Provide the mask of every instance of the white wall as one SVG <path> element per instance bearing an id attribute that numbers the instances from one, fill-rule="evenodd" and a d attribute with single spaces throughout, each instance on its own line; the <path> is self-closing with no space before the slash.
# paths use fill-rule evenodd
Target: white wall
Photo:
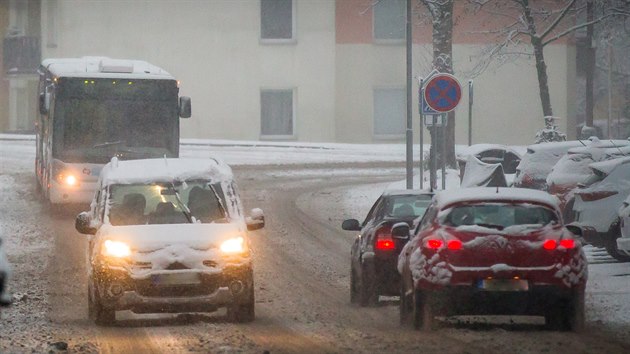
<path id="1" fill-rule="evenodd" d="M 533 58 L 524 57 L 498 67 L 491 67 L 474 79 L 473 143 L 531 144 L 537 131 L 543 127 L 542 111 L 539 94 L 536 70 Z M 342 44 L 337 46 L 336 89 L 337 141 L 362 142 L 380 141 L 372 135 L 372 116 L 373 104 L 372 91 L 375 86 L 405 85 L 405 50 L 403 45 Z M 572 46 L 560 45 L 550 45 L 545 48 L 545 57 L 548 68 L 549 82 L 554 115 L 560 117 L 560 130 L 567 132 L 566 125 L 572 126 L 575 113 L 574 85 L 575 79 L 575 50 Z M 461 101 L 456 110 L 456 142 L 463 145 L 468 142 L 468 77 L 463 73 L 469 72 L 474 63 L 474 56 L 480 49 L 474 45 L 455 45 L 453 50 L 456 75 L 463 87 Z M 431 71 L 431 46 L 413 45 L 413 77 L 425 76 Z M 418 85 L 417 80 L 413 80 L 413 95 L 414 137 L 417 142 L 419 121 L 417 93 Z M 425 131 L 425 143 L 430 141 L 429 134 Z"/>
<path id="2" fill-rule="evenodd" d="M 296 0 L 296 44 L 260 44 L 260 2 L 256 0 L 240 1 L 217 0 L 207 1 L 83 1 L 67 0 L 58 2 L 57 48 L 49 48 L 43 43 L 43 57 L 76 57 L 88 55 L 103 55 L 113 57 L 145 60 L 165 69 L 181 81 L 180 94 L 191 96 L 193 103 L 193 117 L 182 121 L 182 137 L 258 140 L 260 133 L 260 88 L 296 88 L 296 125 L 294 129 L 297 140 L 332 141 L 334 137 L 334 62 L 335 41 L 334 32 L 335 6 L 332 0 L 316 1 Z"/>

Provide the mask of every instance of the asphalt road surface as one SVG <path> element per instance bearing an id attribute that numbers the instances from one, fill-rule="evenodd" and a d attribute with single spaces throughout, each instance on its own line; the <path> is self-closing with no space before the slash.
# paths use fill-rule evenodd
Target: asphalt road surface
<path id="1" fill-rule="evenodd" d="M 355 186 L 403 179 L 402 166 L 349 166 L 358 172 L 335 175 L 336 166 L 318 166 L 318 173 L 308 173 L 310 166 L 276 167 L 238 167 L 234 169 L 246 209 L 259 207 L 264 210 L 267 223 L 264 229 L 250 233 L 253 241 L 256 303 L 256 321 L 246 324 L 227 323 L 223 310 L 210 314 L 160 315 L 138 315 L 128 312 L 117 312 L 118 323 L 111 327 L 98 327 L 87 318 L 86 236 L 74 231 L 74 217 L 83 207 L 67 207 L 52 211 L 36 194 L 33 171 L 17 162 L 21 158 L 11 155 L 10 160 L 0 155 L 0 236 L 4 239 L 14 271 L 12 286 L 16 303 L 0 315 L 0 353 L 40 352 L 109 353 L 264 353 L 414 353 L 427 352 L 450 353 L 630 353 L 630 327 L 607 329 L 589 320 L 585 334 L 545 331 L 539 318 L 461 318 L 440 322 L 438 329 L 428 334 L 399 326 L 396 298 L 390 299 L 373 308 L 361 308 L 349 303 L 349 255 L 353 234 L 340 229 L 341 220 L 346 217 L 360 217 L 364 215 L 343 215 L 343 191 Z M 592 301 L 586 306 L 600 306 Z"/>

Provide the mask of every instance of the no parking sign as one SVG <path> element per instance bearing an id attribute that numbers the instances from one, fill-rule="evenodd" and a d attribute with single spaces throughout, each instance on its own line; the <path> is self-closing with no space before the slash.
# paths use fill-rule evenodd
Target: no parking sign
<path id="1" fill-rule="evenodd" d="M 457 79 L 452 74 L 441 73 L 435 75 L 429 79 L 425 86 L 423 98 L 428 107 L 436 112 L 443 113 L 450 112 L 456 108 L 461 98 L 461 87 Z"/>

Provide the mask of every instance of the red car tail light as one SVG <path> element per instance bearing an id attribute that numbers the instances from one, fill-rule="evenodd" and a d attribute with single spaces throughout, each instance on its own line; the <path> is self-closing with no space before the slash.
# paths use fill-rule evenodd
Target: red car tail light
<path id="1" fill-rule="evenodd" d="M 552 239 L 547 239 L 549 240 L 544 241 L 543 246 L 544 249 L 549 250 L 553 250 L 557 247 L 557 243 L 556 241 Z"/>
<path id="2" fill-rule="evenodd" d="M 447 243 L 447 248 L 450 250 L 461 250 L 462 248 L 462 243 L 460 240 L 456 240 L 449 240 Z"/>
<path id="3" fill-rule="evenodd" d="M 587 202 L 599 200 L 619 193 L 616 191 L 597 191 L 595 192 L 583 192 L 577 193 L 582 199 L 582 200 Z"/>
<path id="4" fill-rule="evenodd" d="M 395 250 L 395 243 L 391 235 L 391 227 L 384 226 L 379 228 L 376 232 L 376 246 L 375 246 L 377 250 L 386 251 Z"/>
<path id="5" fill-rule="evenodd" d="M 436 250 L 442 247 L 443 245 L 444 244 L 442 240 L 434 239 L 430 239 L 426 241 L 426 247 L 430 249 Z"/>
<path id="6" fill-rule="evenodd" d="M 575 247 L 575 241 L 572 239 L 563 239 L 561 240 L 560 241 L 560 246 L 561 246 L 567 249 L 571 249 Z"/>

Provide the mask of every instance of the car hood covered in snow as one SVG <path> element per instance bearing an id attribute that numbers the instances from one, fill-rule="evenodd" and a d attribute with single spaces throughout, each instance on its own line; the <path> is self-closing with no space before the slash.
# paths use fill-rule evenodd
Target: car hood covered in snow
<path id="1" fill-rule="evenodd" d="M 173 245 L 185 245 L 192 249 L 201 250 L 207 250 L 213 248 L 218 248 L 222 242 L 228 239 L 236 237 L 245 237 L 245 233 L 237 224 L 229 223 L 214 223 L 210 224 L 193 223 L 189 224 L 176 224 L 142 225 L 120 226 L 104 225 L 99 231 L 97 236 L 104 241 L 106 239 L 125 242 L 131 248 L 132 252 L 149 252 L 157 250 Z"/>

